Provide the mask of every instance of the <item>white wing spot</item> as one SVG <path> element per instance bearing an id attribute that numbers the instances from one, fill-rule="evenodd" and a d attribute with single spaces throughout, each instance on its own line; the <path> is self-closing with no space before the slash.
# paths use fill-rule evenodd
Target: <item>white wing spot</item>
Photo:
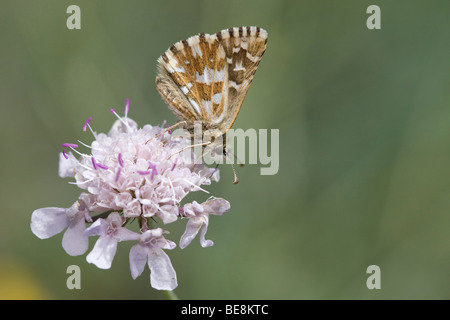
<path id="1" fill-rule="evenodd" d="M 202 99 L 202 106 L 203 106 L 205 110 L 208 115 L 211 115 L 212 111 L 211 110 L 211 101 L 206 100 Z"/>
<path id="2" fill-rule="evenodd" d="M 184 54 L 184 47 L 182 43 L 183 42 L 176 42 L 178 43 L 174 43 L 176 44 L 174 45 L 177 50 L 183 52 Z"/>
<path id="3" fill-rule="evenodd" d="M 233 71 L 245 71 L 246 69 L 244 66 L 243 68 L 242 61 L 239 61 L 239 63 L 238 61 L 233 69 Z"/>
<path id="4" fill-rule="evenodd" d="M 257 56 L 254 56 L 252 55 L 248 52 L 247 51 L 246 57 L 251 61 L 255 63 L 259 61 L 261 59 Z"/>
<path id="5" fill-rule="evenodd" d="M 229 80 L 229 86 L 232 87 L 237 90 L 240 88 L 240 85 L 239 85 L 235 82 L 231 80 Z"/>
<path id="6" fill-rule="evenodd" d="M 216 82 L 223 82 L 225 78 L 225 70 L 224 68 L 215 72 L 213 81 Z"/>
<path id="7" fill-rule="evenodd" d="M 171 66 L 170 64 L 165 64 L 165 67 L 168 72 L 171 73 L 175 72 L 175 71 Z"/>
<path id="8" fill-rule="evenodd" d="M 229 34 L 228 30 L 222 30 L 221 33 L 221 35 L 223 39 L 227 39 L 230 38 L 230 32 Z"/>
<path id="9" fill-rule="evenodd" d="M 196 74 L 196 80 L 199 84 L 200 83 L 210 84 L 211 82 L 212 75 L 214 74 L 214 70 L 209 68 L 205 66 L 202 76 L 197 71 Z"/>
<path id="10" fill-rule="evenodd" d="M 197 71 L 196 73 L 196 82 L 201 83 L 209 84 L 207 73 L 203 73 L 201 76 Z"/>
<path id="11" fill-rule="evenodd" d="M 174 70 L 177 72 L 181 73 L 185 73 L 185 70 L 183 66 L 180 67 L 174 66 Z"/>
<path id="12" fill-rule="evenodd" d="M 220 104 L 222 97 L 222 93 L 217 93 L 213 95 L 213 99 L 212 99 L 215 105 L 216 104 Z"/>
<path id="13" fill-rule="evenodd" d="M 203 54 L 201 47 L 199 45 L 199 41 L 198 37 L 192 37 L 187 40 L 190 47 L 191 47 L 194 59 L 197 55 L 198 56 L 201 58 L 202 58 Z"/>

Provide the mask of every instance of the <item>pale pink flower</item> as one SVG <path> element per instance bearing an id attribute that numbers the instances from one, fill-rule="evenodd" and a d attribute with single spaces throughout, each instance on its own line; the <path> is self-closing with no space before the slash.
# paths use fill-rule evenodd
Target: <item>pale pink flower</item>
<path id="1" fill-rule="evenodd" d="M 165 239 L 162 228 L 156 228 L 158 229 L 148 230 L 140 235 L 138 244 L 134 245 L 131 249 L 129 254 L 131 274 L 134 280 L 143 272 L 146 263 L 148 264 L 150 271 L 150 282 L 152 287 L 159 290 L 174 290 L 177 286 L 177 279 L 175 271 L 167 254 L 162 249 L 172 250 L 176 246 L 174 242 Z"/>
<path id="2" fill-rule="evenodd" d="M 84 254 L 88 248 L 88 238 L 85 234 L 85 221 L 92 221 L 88 208 L 82 200 L 78 200 L 69 208 L 62 208 L 50 207 L 38 209 L 32 213 L 31 224 L 32 232 L 41 239 L 49 238 L 61 232 L 67 228 L 63 236 L 62 245 L 66 252 L 70 255 L 75 256 Z"/>
<path id="3" fill-rule="evenodd" d="M 117 243 L 121 241 L 134 240 L 138 240 L 139 234 L 122 227 L 123 221 L 119 213 L 115 212 L 109 214 L 106 220 L 101 218 L 97 220 L 84 232 L 89 236 L 100 235 L 92 251 L 86 257 L 87 262 L 95 264 L 98 268 L 105 269 L 109 269 L 111 265 L 117 249 Z"/>
<path id="4" fill-rule="evenodd" d="M 151 272 L 151 285 L 158 289 L 171 290 L 177 286 L 176 275 L 169 258 L 163 249 L 174 249 L 175 243 L 164 238 L 162 228 L 153 229 L 153 221 L 159 219 L 166 225 L 174 222 L 181 218 L 189 218 L 186 230 L 179 244 L 182 248 L 186 247 L 200 230 L 200 243 L 204 247 L 213 245 L 211 240 L 204 240 L 210 214 L 221 215 L 231 207 L 226 200 L 220 198 L 206 201 L 200 205 L 196 202 L 182 205 L 182 201 L 190 192 L 199 191 L 208 192 L 201 187 L 219 179 L 219 171 L 196 162 L 189 133 L 181 136 L 161 126 L 146 125 L 140 129 L 132 119 L 128 118 L 129 102 L 127 98 L 124 117 L 120 117 L 113 109 L 109 110 L 118 118 L 107 134 L 95 132 L 90 126 L 91 118 L 86 121 L 83 127 L 83 131 L 91 130 L 95 140 L 89 145 L 82 143 L 64 143 L 59 163 L 59 176 L 75 178 L 73 183 L 83 190 L 77 202 L 68 209 L 51 207 L 35 210 L 32 215 L 31 228 L 34 234 L 42 239 L 48 238 L 66 229 L 63 238 L 63 248 L 71 255 L 80 255 L 88 250 L 88 236 L 99 236 L 92 250 L 87 256 L 87 261 L 103 269 L 110 269 L 119 241 L 138 241 L 130 252 L 130 266 L 133 279 L 140 275 L 147 261 Z M 140 233 L 126 229 L 134 220 L 139 224 Z M 86 222 L 91 224 L 86 230 Z M 80 152 L 85 148 L 89 152 Z"/>
<path id="5" fill-rule="evenodd" d="M 230 209 L 230 205 L 229 202 L 221 198 L 215 198 L 199 204 L 195 201 L 186 205 L 182 208 L 180 208 L 180 212 L 181 216 L 189 218 L 185 231 L 180 240 L 180 248 L 183 249 L 190 244 L 200 230 L 200 242 L 202 247 L 209 247 L 213 245 L 213 241 L 204 239 L 206 234 L 209 221 L 209 214 L 221 215 Z"/>

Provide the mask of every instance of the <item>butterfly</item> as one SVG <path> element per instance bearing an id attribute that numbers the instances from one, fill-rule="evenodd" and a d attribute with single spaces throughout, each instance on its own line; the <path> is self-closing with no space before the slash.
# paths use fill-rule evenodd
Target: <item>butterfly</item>
<path id="1" fill-rule="evenodd" d="M 156 78 L 156 87 L 163 99 L 172 111 L 192 134 L 196 122 L 201 121 L 203 131 L 208 130 L 216 130 L 220 135 L 224 135 L 232 126 L 236 119 L 259 63 L 266 49 L 268 33 L 260 27 L 250 26 L 252 27 L 236 27 L 223 30 L 211 35 L 202 33 L 175 43 L 157 60 L 158 66 L 158 74 Z"/>

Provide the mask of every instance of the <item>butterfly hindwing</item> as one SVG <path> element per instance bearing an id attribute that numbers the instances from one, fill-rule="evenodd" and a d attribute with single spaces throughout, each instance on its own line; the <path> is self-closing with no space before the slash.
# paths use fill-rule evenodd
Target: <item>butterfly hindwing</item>
<path id="1" fill-rule="evenodd" d="M 267 40 L 267 31 L 258 27 L 240 27 L 238 28 L 232 28 L 218 32 L 216 36 L 221 43 L 225 51 L 228 68 L 227 67 L 228 79 L 227 83 L 229 103 L 227 106 L 227 112 L 228 116 L 224 117 L 221 125 L 225 131 L 231 128 L 238 114 L 242 104 L 262 56 L 265 52 Z"/>

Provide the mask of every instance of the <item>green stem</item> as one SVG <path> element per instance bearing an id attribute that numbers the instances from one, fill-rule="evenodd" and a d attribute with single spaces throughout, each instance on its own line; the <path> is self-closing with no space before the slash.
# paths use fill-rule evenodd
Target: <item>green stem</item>
<path id="1" fill-rule="evenodd" d="M 101 213 L 96 216 L 94 216 L 92 217 L 92 221 L 94 222 L 100 218 L 104 218 L 108 216 L 110 213 L 114 211 L 115 210 L 108 210 L 108 211 Z"/>
<path id="2" fill-rule="evenodd" d="M 162 292 L 166 299 L 167 300 L 179 300 L 179 299 L 175 293 L 176 292 L 172 291 L 163 290 Z"/>

